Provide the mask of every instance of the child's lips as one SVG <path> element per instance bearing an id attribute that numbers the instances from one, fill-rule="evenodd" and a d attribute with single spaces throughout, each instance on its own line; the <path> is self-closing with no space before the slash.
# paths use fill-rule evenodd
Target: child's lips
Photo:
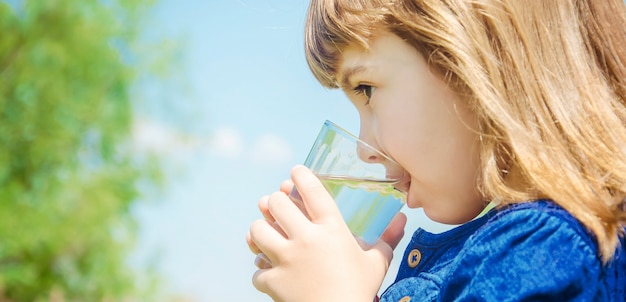
<path id="1" fill-rule="evenodd" d="M 411 182 L 410 179 L 404 180 L 406 179 L 402 179 L 395 185 L 395 189 L 396 189 L 406 194 L 408 194 Z"/>

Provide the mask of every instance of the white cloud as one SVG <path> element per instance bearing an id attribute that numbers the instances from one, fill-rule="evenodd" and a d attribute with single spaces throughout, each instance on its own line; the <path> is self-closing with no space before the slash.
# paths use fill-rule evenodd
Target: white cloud
<path id="1" fill-rule="evenodd" d="M 263 164 L 286 163 L 292 159 L 293 153 L 291 146 L 283 139 L 273 134 L 264 134 L 257 138 L 257 139 L 253 146 L 251 157 L 254 162 Z"/>
<path id="2" fill-rule="evenodd" d="M 133 124 L 133 145 L 135 149 L 141 152 L 151 152 L 164 155 L 184 155 L 197 149 L 204 144 L 202 139 L 188 135 L 166 124 L 153 120 L 140 118 Z"/>
<path id="3" fill-rule="evenodd" d="M 244 142 L 242 136 L 238 130 L 228 127 L 222 127 L 218 128 L 212 136 L 211 142 L 209 146 L 211 151 L 222 157 L 230 158 L 232 159 L 239 158 L 243 154 L 244 148 Z"/>
<path id="4" fill-rule="evenodd" d="M 219 127 L 206 137 L 189 134 L 161 122 L 144 118 L 136 121 L 133 127 L 133 147 L 141 153 L 148 152 L 154 153 L 164 156 L 182 159 L 194 154 L 206 154 L 220 158 L 234 160 L 246 160 L 258 164 L 279 164 L 289 162 L 293 156 L 292 148 L 286 140 L 274 134 L 265 134 L 258 136 L 251 146 L 245 142 L 243 136 L 239 130 L 226 126 Z"/>

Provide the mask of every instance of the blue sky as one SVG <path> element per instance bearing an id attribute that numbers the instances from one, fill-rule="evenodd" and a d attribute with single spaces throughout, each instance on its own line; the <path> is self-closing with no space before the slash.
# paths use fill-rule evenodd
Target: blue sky
<path id="1" fill-rule="evenodd" d="M 152 196 L 133 211 L 140 222 L 139 244 L 134 259 L 141 263 L 157 257 L 158 267 L 168 284 L 167 291 L 193 301 L 271 301 L 268 297 L 257 292 L 251 284 L 254 256 L 249 251 L 245 242 L 245 235 L 252 221 L 261 217 L 256 206 L 258 198 L 276 190 L 281 181 L 287 178 L 291 167 L 303 161 L 324 120 L 329 119 L 358 134 L 358 115 L 340 91 L 330 91 L 321 87 L 310 74 L 303 55 L 303 29 L 307 0 L 159 0 L 148 23 L 146 35 L 171 37 L 180 50 L 174 84 L 156 87 L 146 83 L 141 89 L 155 99 L 146 98 L 138 108 L 135 129 L 135 140 L 139 148 L 159 153 L 165 158 L 168 176 L 165 189 Z M 425 221 L 422 211 L 409 211 L 408 233 Z M 397 267 L 406 238 L 397 251 L 393 266 Z"/>

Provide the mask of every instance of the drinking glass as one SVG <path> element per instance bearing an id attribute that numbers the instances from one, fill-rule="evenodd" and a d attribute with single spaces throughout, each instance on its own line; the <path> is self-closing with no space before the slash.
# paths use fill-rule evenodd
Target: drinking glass
<path id="1" fill-rule="evenodd" d="M 304 163 L 321 181 L 326 189 L 334 199 L 346 223 L 352 232 L 366 243 L 372 245 L 378 240 L 393 218 L 402 208 L 406 201 L 406 193 L 397 188 L 403 174 L 403 169 L 391 158 L 366 143 L 337 125 L 327 120 L 324 124 L 311 149 Z M 291 192 L 292 199 L 302 208 L 301 197 L 295 188 Z"/>

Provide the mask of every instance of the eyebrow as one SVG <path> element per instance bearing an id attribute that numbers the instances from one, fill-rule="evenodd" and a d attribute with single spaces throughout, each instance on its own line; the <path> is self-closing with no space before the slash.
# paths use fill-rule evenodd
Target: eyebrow
<path id="1" fill-rule="evenodd" d="M 356 65 L 358 66 L 353 66 L 349 67 L 341 72 L 340 75 L 339 83 L 341 88 L 346 90 L 352 88 L 350 82 L 350 78 L 356 74 L 364 71 L 368 68 L 362 65 Z"/>

